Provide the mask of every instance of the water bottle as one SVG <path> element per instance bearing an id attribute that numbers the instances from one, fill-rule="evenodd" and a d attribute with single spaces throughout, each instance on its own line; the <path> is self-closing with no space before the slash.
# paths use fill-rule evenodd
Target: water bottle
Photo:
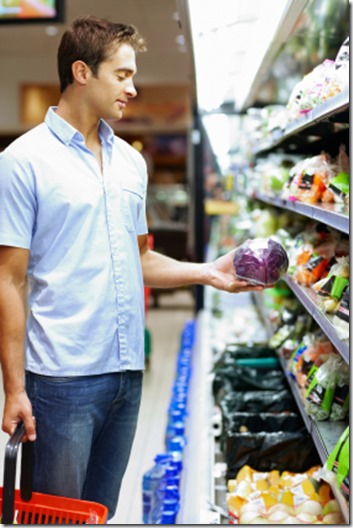
<path id="1" fill-rule="evenodd" d="M 166 477 L 167 485 L 170 486 L 176 486 L 177 489 L 179 489 L 180 481 L 180 471 L 178 463 L 171 461 L 166 469 Z"/>
<path id="2" fill-rule="evenodd" d="M 187 399 L 182 396 L 181 398 L 171 398 L 171 399 L 168 410 L 168 414 L 169 414 L 175 410 L 180 411 L 183 413 L 184 417 L 188 416 L 187 415 L 187 407 L 186 400 Z"/>
<path id="3" fill-rule="evenodd" d="M 152 524 L 167 524 L 166 517 L 168 518 L 168 524 L 175 524 L 176 516 L 179 510 L 180 498 L 178 487 L 174 485 L 170 485 L 166 479 L 160 486 L 157 491 L 157 499 L 154 505 L 151 518 Z"/>
<path id="4" fill-rule="evenodd" d="M 161 521 L 156 523 L 157 524 L 162 524 L 169 525 L 176 524 L 176 518 L 177 512 L 176 512 L 173 510 L 168 510 L 164 509 L 162 515 Z"/>
<path id="5" fill-rule="evenodd" d="M 170 456 L 178 469 L 178 471 L 181 471 L 183 466 L 183 452 L 186 442 L 185 436 L 175 436 L 168 440 L 167 451 Z"/>
<path id="6" fill-rule="evenodd" d="M 181 461 L 173 460 L 169 462 L 169 463 L 164 474 L 152 499 L 151 514 L 151 524 L 166 524 L 161 522 L 164 507 L 168 506 L 170 512 L 170 507 L 173 506 L 173 510 L 175 514 L 177 513 L 180 500 L 179 490 L 180 478 L 180 473 L 182 468 Z M 175 452 L 171 454 L 175 456 Z"/>
<path id="7" fill-rule="evenodd" d="M 175 524 L 177 514 L 179 510 L 180 502 L 180 497 L 178 489 L 176 486 L 167 485 L 164 496 L 162 514 L 160 523 L 156 524 Z"/>
<path id="8" fill-rule="evenodd" d="M 185 430 L 185 420 L 186 414 L 185 410 L 171 408 L 168 414 L 168 418 L 165 436 L 165 446 L 167 446 L 169 439 L 175 436 L 179 435 L 183 435 Z"/>
<path id="9" fill-rule="evenodd" d="M 142 486 L 143 504 L 143 524 L 151 524 L 151 512 L 153 497 L 165 473 L 166 469 L 171 461 L 172 460 L 172 456 L 166 453 L 167 454 L 158 454 L 154 459 L 154 464 L 143 476 Z"/>
<path id="10" fill-rule="evenodd" d="M 185 425 L 187 413 L 187 404 L 192 365 L 192 351 L 195 329 L 195 321 L 190 321 L 185 324 L 181 337 L 179 353 L 177 358 L 175 379 L 172 388 L 172 392 L 168 412 L 168 418 L 165 438 L 166 454 L 157 456 L 155 460 L 155 466 L 143 476 L 143 501 L 144 509 L 143 520 L 144 524 L 175 524 L 180 502 L 179 489 L 180 477 L 183 465 L 183 451 L 186 443 L 185 432 Z"/>

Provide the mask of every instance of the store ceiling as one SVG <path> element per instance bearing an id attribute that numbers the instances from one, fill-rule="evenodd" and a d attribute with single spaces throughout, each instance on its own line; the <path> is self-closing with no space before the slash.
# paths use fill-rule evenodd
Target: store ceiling
<path id="1" fill-rule="evenodd" d="M 51 36 L 47 35 L 47 26 L 43 24 L 18 25 L 0 26 L 0 65 L 2 59 L 25 57 L 30 61 L 33 57 L 53 55 L 53 61 L 56 61 L 56 51 L 62 34 L 69 23 L 76 15 L 89 14 L 108 18 L 118 22 L 134 24 L 146 38 L 148 45 L 148 52 L 138 57 L 138 74 L 136 78 L 136 84 L 145 85 L 183 85 L 192 83 L 192 71 L 190 59 L 190 52 L 183 44 L 180 30 L 176 17 L 177 5 L 175 0 L 66 0 L 66 23 L 54 26 L 58 31 L 56 35 Z M 54 72 L 48 82 L 58 82 Z M 32 77 L 30 82 L 36 82 Z"/>
<path id="2" fill-rule="evenodd" d="M 287 97 L 291 86 L 283 88 L 283 83 L 292 84 L 306 72 L 288 71 L 299 63 L 305 63 L 309 72 L 311 64 L 316 64 L 328 56 L 327 48 L 337 51 L 340 42 L 333 39 L 336 31 L 340 40 L 345 33 L 341 22 L 348 19 L 344 14 L 349 0 L 255 0 L 154 0 L 65 0 L 66 23 L 53 26 L 58 34 L 48 35 L 48 28 L 45 24 L 15 25 L 0 25 L 0 70 L 7 75 L 9 61 L 13 61 L 13 69 L 20 68 L 18 59 L 26 58 L 28 64 L 41 58 L 46 71 L 31 70 L 30 77 L 25 79 L 19 70 L 15 76 L 23 82 L 57 84 L 56 68 L 47 66 L 56 64 L 56 53 L 60 39 L 66 27 L 75 16 L 82 14 L 91 14 L 136 25 L 147 40 L 148 52 L 138 56 L 136 86 L 188 85 L 192 95 L 195 82 L 191 44 L 193 39 L 196 56 L 199 106 L 206 110 L 231 102 L 233 110 L 242 111 L 256 102 L 259 96 L 263 104 L 278 102 L 280 93 Z M 299 40 L 290 47 L 290 34 L 297 19 L 307 5 L 312 9 L 311 17 L 303 16 L 303 30 Z M 280 73 L 264 82 L 278 51 L 285 43 L 289 50 L 277 68 Z M 313 56 L 311 49 L 316 42 L 325 43 L 323 57 Z M 192 24 L 188 15 L 188 2 L 202 10 L 194 16 Z M 301 60 L 293 60 L 299 48 Z M 276 31 L 275 21 L 279 22 L 280 31 Z M 267 42 L 261 42 L 266 33 L 267 28 Z M 309 43 L 305 41 L 303 35 L 307 36 Z M 308 57 L 303 56 L 307 49 Z"/>

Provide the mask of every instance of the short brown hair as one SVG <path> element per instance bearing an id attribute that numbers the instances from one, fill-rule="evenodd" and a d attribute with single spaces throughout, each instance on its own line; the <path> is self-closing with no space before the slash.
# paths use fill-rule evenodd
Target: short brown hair
<path id="1" fill-rule="evenodd" d="M 58 71 L 60 83 L 60 90 L 62 94 L 68 85 L 73 83 L 72 64 L 77 60 L 82 60 L 91 68 L 93 75 L 97 75 L 100 64 L 107 59 L 110 51 L 114 45 L 128 44 L 137 52 L 146 51 L 146 44 L 145 40 L 134 26 L 125 24 L 112 22 L 108 20 L 92 16 L 81 16 L 74 19 L 71 25 L 65 32 L 62 37 L 58 50 L 57 57 Z"/>

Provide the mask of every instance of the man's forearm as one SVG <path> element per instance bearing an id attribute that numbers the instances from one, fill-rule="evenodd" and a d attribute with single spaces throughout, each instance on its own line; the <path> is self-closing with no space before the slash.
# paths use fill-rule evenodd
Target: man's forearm
<path id="1" fill-rule="evenodd" d="M 178 261 L 159 253 L 150 250 L 143 258 L 142 263 L 144 281 L 145 285 L 154 288 L 174 288 L 196 284 L 206 284 L 206 275 L 205 264 L 192 263 L 188 262 Z"/>
<path id="2" fill-rule="evenodd" d="M 24 354 L 25 316 L 24 287 L 18 287 L 5 279 L 0 282 L 0 359 L 3 376 L 4 391 L 6 395 L 20 392 L 24 390 Z"/>
<path id="3" fill-rule="evenodd" d="M 205 263 L 195 263 L 178 261 L 153 251 L 149 250 L 142 253 L 141 260 L 144 281 L 145 285 L 154 288 L 177 288 L 183 286 L 193 285 L 197 284 L 202 285 L 208 285 L 218 289 L 232 293 L 238 293 L 244 291 L 260 291 L 262 287 L 254 286 L 244 281 L 237 278 L 233 263 L 233 256 L 232 252 L 220 257 L 213 262 Z"/>

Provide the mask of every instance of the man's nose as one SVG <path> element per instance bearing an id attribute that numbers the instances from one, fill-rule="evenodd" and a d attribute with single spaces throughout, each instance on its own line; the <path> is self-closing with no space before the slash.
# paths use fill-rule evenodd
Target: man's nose
<path id="1" fill-rule="evenodd" d="M 132 80 L 129 80 L 125 89 L 126 92 L 129 97 L 132 98 L 136 96 L 137 95 L 137 91 Z"/>

